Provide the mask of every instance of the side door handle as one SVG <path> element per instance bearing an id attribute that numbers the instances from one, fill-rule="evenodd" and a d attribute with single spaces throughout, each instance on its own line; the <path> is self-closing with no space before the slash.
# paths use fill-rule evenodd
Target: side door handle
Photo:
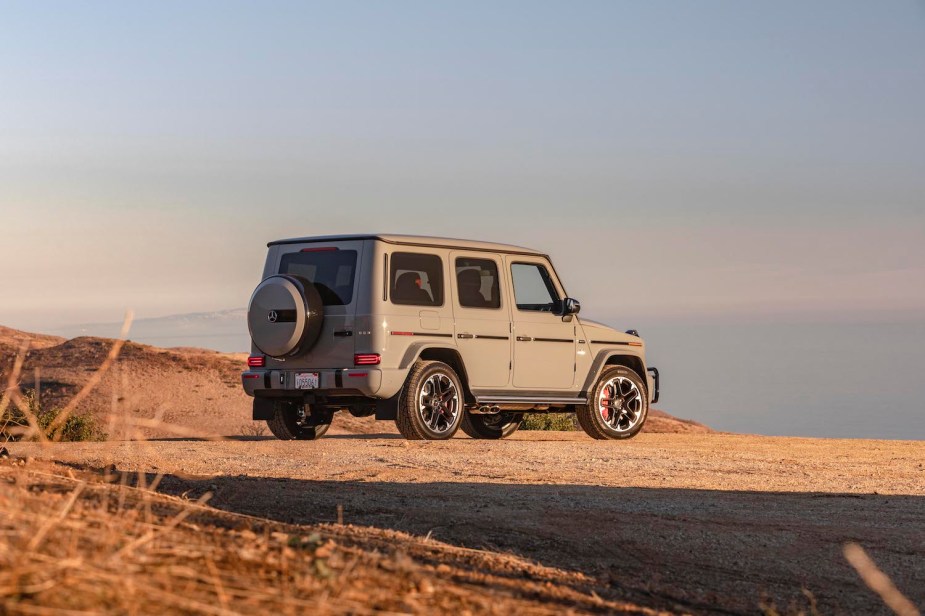
<path id="1" fill-rule="evenodd" d="M 476 337 L 472 334 L 468 333 L 459 333 L 458 335 L 457 333 L 457 338 L 462 339 L 473 339 Z"/>
<path id="2" fill-rule="evenodd" d="M 533 337 L 521 336 L 516 336 L 516 340 L 522 342 L 529 342 L 533 341 Z"/>

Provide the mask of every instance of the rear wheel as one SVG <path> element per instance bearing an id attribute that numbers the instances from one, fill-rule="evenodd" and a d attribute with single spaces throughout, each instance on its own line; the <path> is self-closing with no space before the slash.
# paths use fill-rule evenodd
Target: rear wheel
<path id="1" fill-rule="evenodd" d="M 401 395 L 396 418 L 396 424 L 400 433 L 409 440 L 443 440 L 451 438 L 459 427 L 464 413 L 462 387 L 459 378 L 450 366 L 442 362 L 419 360 L 411 369 Z"/>
<path id="2" fill-rule="evenodd" d="M 330 426 L 332 418 L 331 413 L 317 409 L 312 409 L 307 405 L 290 402 L 278 402 L 274 407 L 274 414 L 272 419 L 267 420 L 267 424 L 271 432 L 280 440 L 316 440 L 325 434 Z"/>
<path id="3" fill-rule="evenodd" d="M 632 370 L 622 366 L 615 366 L 605 370 L 601 375 L 586 405 L 580 406 L 577 411 L 577 417 L 579 424 L 588 435 L 596 439 L 625 439 L 633 437 L 641 430 L 647 416 L 648 402 L 645 385 L 641 377 Z"/>
<path id="4" fill-rule="evenodd" d="M 499 439 L 508 437 L 519 428 L 523 420 L 523 414 L 514 412 L 491 414 L 471 414 L 467 412 L 462 419 L 461 428 L 470 437 L 476 439 Z"/>

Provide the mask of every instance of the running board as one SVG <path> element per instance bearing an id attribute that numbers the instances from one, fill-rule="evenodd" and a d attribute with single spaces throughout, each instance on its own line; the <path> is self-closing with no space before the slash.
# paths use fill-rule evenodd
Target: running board
<path id="1" fill-rule="evenodd" d="M 555 397 L 511 396 L 488 396 L 484 397 L 477 397 L 477 404 L 513 404 L 560 405 L 564 404 L 569 405 L 582 405 L 587 403 L 587 398 Z"/>

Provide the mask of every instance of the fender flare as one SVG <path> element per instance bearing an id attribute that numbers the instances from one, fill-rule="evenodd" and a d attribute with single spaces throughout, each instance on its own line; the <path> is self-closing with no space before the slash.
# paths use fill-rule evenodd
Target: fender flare
<path id="1" fill-rule="evenodd" d="M 410 369 L 413 364 L 420 359 L 421 355 L 428 351 L 436 350 L 450 353 L 454 356 L 453 361 L 450 365 L 458 372 L 458 376 L 462 380 L 465 393 L 467 397 L 472 397 L 471 391 L 469 387 L 469 381 L 466 367 L 461 355 L 457 346 L 449 343 L 436 341 L 423 341 L 410 344 L 403 356 L 399 367 L 404 370 Z"/>
<path id="2" fill-rule="evenodd" d="M 582 395 L 587 396 L 589 392 L 593 389 L 605 367 L 610 364 L 623 365 L 639 373 L 639 376 L 648 389 L 648 383 L 646 377 L 646 364 L 643 356 L 639 353 L 629 352 L 624 348 L 617 349 L 611 348 L 599 350 L 593 361 L 582 389 Z M 613 357 L 626 358 L 626 363 L 622 362 L 608 362 Z M 631 364 L 636 363 L 637 361 L 642 370 L 640 371 Z"/>

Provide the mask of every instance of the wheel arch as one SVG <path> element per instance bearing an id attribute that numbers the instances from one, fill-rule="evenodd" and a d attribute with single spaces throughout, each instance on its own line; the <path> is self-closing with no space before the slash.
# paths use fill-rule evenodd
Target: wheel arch
<path id="1" fill-rule="evenodd" d="M 604 369 L 610 366 L 624 366 L 636 372 L 639 376 L 648 391 L 645 361 L 641 356 L 620 350 L 602 350 L 598 354 L 593 363 L 583 388 L 584 395 L 588 395 L 593 389 Z"/>
<path id="2" fill-rule="evenodd" d="M 466 368 L 458 349 L 453 345 L 428 342 L 423 342 L 409 346 L 399 366 L 406 371 L 418 360 L 427 360 L 440 361 L 452 367 L 462 382 L 467 403 L 475 403 L 475 398 L 470 389 Z"/>

